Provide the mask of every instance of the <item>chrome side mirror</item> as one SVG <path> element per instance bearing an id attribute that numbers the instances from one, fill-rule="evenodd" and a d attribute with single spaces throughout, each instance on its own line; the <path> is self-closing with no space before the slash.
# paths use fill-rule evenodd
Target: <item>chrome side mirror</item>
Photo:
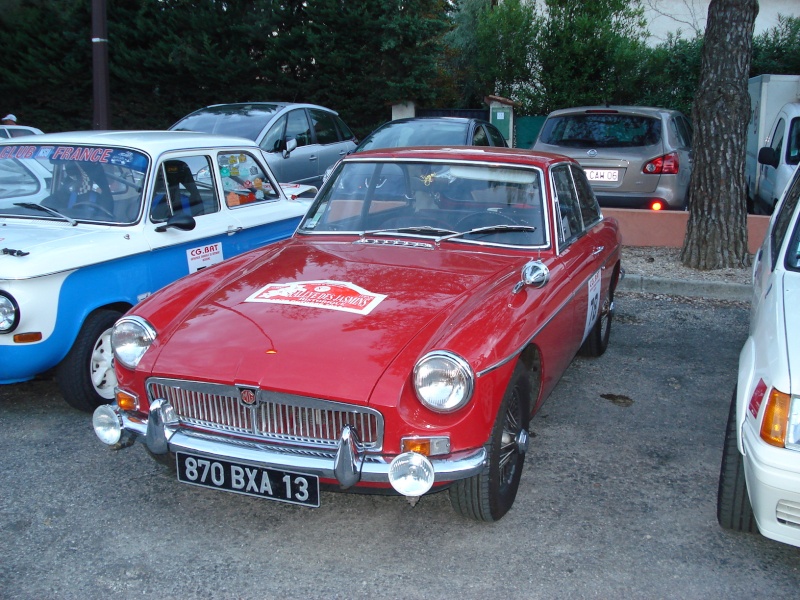
<path id="1" fill-rule="evenodd" d="M 540 260 L 528 262 L 522 269 L 521 274 L 521 281 L 516 284 L 512 293 L 518 293 L 524 286 L 531 286 L 537 288 L 543 287 L 549 280 L 549 269 Z"/>

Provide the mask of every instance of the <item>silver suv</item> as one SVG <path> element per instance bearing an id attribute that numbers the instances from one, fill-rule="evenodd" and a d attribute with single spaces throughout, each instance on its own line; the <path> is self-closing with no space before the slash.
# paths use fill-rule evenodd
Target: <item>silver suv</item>
<path id="1" fill-rule="evenodd" d="M 687 205 L 689 180 L 692 168 L 692 128 L 689 119 L 680 112 L 661 108 L 623 106 L 562 108 L 549 114 L 532 149 L 566 155 L 575 159 L 582 165 L 601 206 L 630 208 L 669 209 L 685 209 Z"/>
<path id="2" fill-rule="evenodd" d="M 170 130 L 193 131 L 242 137 L 255 141 L 263 150 L 269 165 L 279 182 L 308 184 L 319 187 L 327 169 L 356 147 L 357 141 L 353 133 L 336 112 L 324 107 L 310 104 L 279 102 L 253 102 L 249 103 L 222 104 L 205 107 L 186 116 L 171 126 Z"/>

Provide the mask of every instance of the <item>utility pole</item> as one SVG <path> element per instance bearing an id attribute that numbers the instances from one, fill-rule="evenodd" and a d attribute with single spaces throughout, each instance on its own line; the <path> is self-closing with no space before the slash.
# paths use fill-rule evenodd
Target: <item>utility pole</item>
<path id="1" fill-rule="evenodd" d="M 110 103 L 109 80 L 107 19 L 106 12 L 106 0 L 92 0 L 92 45 L 93 67 L 93 130 L 105 130 L 110 128 L 109 107 Z"/>

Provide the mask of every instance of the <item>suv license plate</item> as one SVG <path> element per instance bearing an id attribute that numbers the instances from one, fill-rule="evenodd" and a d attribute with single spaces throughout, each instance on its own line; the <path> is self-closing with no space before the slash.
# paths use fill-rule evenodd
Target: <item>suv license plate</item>
<path id="1" fill-rule="evenodd" d="M 588 180 L 592 182 L 617 182 L 619 177 L 619 172 L 614 169 L 584 169 Z"/>
<path id="2" fill-rule="evenodd" d="M 275 469 L 243 464 L 178 452 L 177 457 L 177 473 L 179 481 L 194 485 L 312 507 L 319 507 L 319 477 Z"/>

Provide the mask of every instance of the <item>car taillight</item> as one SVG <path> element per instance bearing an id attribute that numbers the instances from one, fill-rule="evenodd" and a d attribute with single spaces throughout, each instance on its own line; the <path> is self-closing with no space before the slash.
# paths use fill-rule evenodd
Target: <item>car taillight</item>
<path id="1" fill-rule="evenodd" d="M 656 158 L 647 163 L 643 168 L 643 172 L 647 174 L 677 174 L 679 170 L 679 158 L 677 153 L 673 152 Z"/>

